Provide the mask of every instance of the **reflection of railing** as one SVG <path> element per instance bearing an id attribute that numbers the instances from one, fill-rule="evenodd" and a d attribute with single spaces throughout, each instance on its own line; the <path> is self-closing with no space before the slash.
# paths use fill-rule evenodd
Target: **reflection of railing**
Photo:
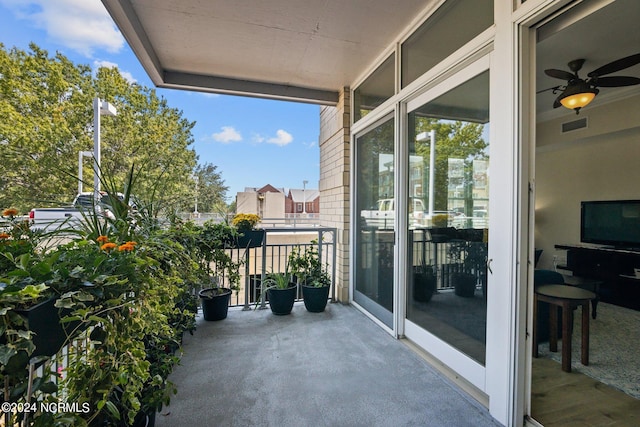
<path id="1" fill-rule="evenodd" d="M 262 280 L 266 274 L 274 272 L 285 272 L 289 255 L 294 248 L 303 253 L 312 246 L 317 250 L 320 261 L 326 267 L 331 279 L 330 299 L 335 300 L 336 238 L 336 229 L 330 228 L 313 227 L 309 228 L 295 227 L 297 228 L 265 228 L 265 237 L 263 245 L 253 248 L 245 248 L 227 249 L 235 262 L 243 259 L 244 263 L 241 269 L 241 278 L 239 291 L 233 293 L 230 304 L 232 306 L 243 306 L 247 309 L 259 300 Z M 228 280 L 225 276 L 222 280 L 222 286 L 228 284 Z M 301 289 L 299 289 L 297 299 L 301 299 Z"/>
<path id="2" fill-rule="evenodd" d="M 459 230 L 449 229 L 445 232 L 451 232 L 451 235 L 443 234 L 445 230 L 429 229 L 411 230 L 412 243 L 410 253 L 411 267 L 430 267 L 436 277 L 437 289 L 454 288 L 452 277 L 454 273 L 468 273 L 474 275 L 479 285 L 486 276 L 486 255 L 487 243 L 482 241 L 483 230 Z"/>

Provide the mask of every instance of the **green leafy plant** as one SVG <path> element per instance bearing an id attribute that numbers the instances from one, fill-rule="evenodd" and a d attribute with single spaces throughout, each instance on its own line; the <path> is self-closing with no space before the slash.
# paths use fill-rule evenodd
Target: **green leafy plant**
<path id="1" fill-rule="evenodd" d="M 291 270 L 293 276 L 295 276 L 299 282 L 309 286 L 319 287 L 330 286 L 331 282 L 330 276 L 327 270 L 327 266 L 321 262 L 318 249 L 318 240 L 316 239 L 311 241 L 311 245 L 303 247 L 299 246 L 292 249 L 288 257 L 288 265 Z"/>
<path id="2" fill-rule="evenodd" d="M 90 411 L 77 413 L 43 413 L 32 415 L 33 425 L 130 425 L 141 413 L 158 410 L 169 402 L 176 389 L 167 378 L 178 359 L 174 353 L 179 350 L 182 334 L 195 328 L 197 305 L 195 282 L 201 267 L 196 261 L 197 246 L 185 248 L 170 230 L 161 229 L 152 218 L 144 218 L 145 213 L 127 203 L 114 209 L 113 217 L 98 222 L 103 226 L 67 236 L 67 242 L 41 252 L 40 245 L 30 244 L 24 231 L 19 232 L 3 225 L 0 241 L 1 260 L 0 281 L 0 333 L 0 377 L 11 389 L 12 400 L 18 402 L 36 399 L 56 402 L 59 398 L 88 405 Z M 61 321 L 68 325 L 78 325 L 68 337 L 68 342 L 77 334 L 90 345 L 68 347 L 69 364 L 64 369 L 56 387 L 49 379 L 51 374 L 46 368 L 41 376 L 37 375 L 29 388 L 26 366 L 33 351 L 32 335 L 26 330 L 24 319 L 13 309 L 41 299 L 46 296 L 57 298 L 54 306 L 66 314 Z M 131 178 L 126 185 L 134 185 Z"/>
<path id="3" fill-rule="evenodd" d="M 244 263 L 243 257 L 233 258 L 231 250 L 233 243 L 237 238 L 237 232 L 234 228 L 223 222 L 217 223 L 211 221 L 207 221 L 200 227 L 192 227 L 196 231 L 195 240 L 197 259 L 204 275 L 201 277 L 206 281 L 207 287 L 211 287 L 212 292 L 216 293 L 222 288 L 226 288 L 237 291 L 239 290 L 240 278 L 240 268 Z"/>

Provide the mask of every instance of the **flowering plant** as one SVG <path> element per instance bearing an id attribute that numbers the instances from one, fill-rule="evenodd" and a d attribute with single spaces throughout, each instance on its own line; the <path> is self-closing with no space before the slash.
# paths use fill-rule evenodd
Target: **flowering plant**
<path id="1" fill-rule="evenodd" d="M 255 227 L 261 220 L 260 216 L 253 214 L 238 213 L 233 217 L 232 221 L 232 225 L 236 227 L 240 230 L 251 230 L 255 228 Z"/>

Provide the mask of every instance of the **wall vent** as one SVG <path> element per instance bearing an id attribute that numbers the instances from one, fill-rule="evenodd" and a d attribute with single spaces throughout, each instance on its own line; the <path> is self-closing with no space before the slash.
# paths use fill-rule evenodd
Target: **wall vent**
<path id="1" fill-rule="evenodd" d="M 570 132 L 573 131 L 586 128 L 588 124 L 587 117 L 585 117 L 580 119 L 568 122 L 562 124 L 562 133 Z"/>

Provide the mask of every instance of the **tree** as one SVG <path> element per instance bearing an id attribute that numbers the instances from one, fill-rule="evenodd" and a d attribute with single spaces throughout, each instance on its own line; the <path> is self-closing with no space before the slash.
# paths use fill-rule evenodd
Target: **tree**
<path id="1" fill-rule="evenodd" d="M 227 208 L 224 196 L 228 190 L 228 187 L 224 185 L 221 175 L 217 170 L 217 166 L 209 163 L 196 166 L 194 177 L 197 181 L 197 190 L 198 210 L 202 212 L 226 212 Z"/>
<path id="2" fill-rule="evenodd" d="M 436 146 L 434 195 L 429 195 L 429 197 L 435 196 L 434 203 L 434 210 L 445 211 L 449 209 L 449 159 L 461 159 L 464 165 L 462 182 L 465 187 L 465 197 L 470 196 L 467 191 L 472 182 L 471 176 L 473 164 L 473 160 L 482 159 L 487 159 L 486 149 L 489 145 L 482 137 L 485 124 L 469 122 L 442 120 L 424 117 L 416 117 L 415 134 L 435 129 Z M 424 159 L 424 170 L 428 170 L 431 146 L 429 141 L 415 141 L 415 153 Z M 467 216 L 471 216 L 471 212 L 466 212 Z"/>
<path id="3" fill-rule="evenodd" d="M 184 118 L 179 110 L 169 107 L 165 99 L 157 96 L 156 91 L 125 80 L 116 68 L 99 68 L 94 77 L 89 66 L 75 65 L 60 53 L 52 57 L 32 43 L 29 53 L 15 48 L 8 51 L 0 43 L 0 180 L 0 206 L 15 207 L 24 212 L 35 206 L 44 207 L 69 203 L 77 190 L 78 151 L 93 151 L 93 98 L 98 97 L 114 105 L 118 111 L 117 117 L 101 117 L 101 173 L 117 183 L 122 182 L 133 164 L 143 171 L 138 174 L 136 189 L 138 198 L 148 200 L 152 198 L 160 205 L 179 207 L 192 206 L 193 174 L 197 164 L 197 155 L 192 147 L 193 139 L 191 132 L 195 123 Z M 219 175 L 210 182 L 219 182 L 218 186 L 211 186 L 207 191 L 222 191 L 210 197 L 223 199 L 226 189 Z M 92 161 L 84 161 L 83 177 L 93 177 Z M 92 191 L 93 179 L 86 179 L 85 191 Z M 213 166 L 212 174 L 217 175 Z"/>
<path id="4" fill-rule="evenodd" d="M 0 43 L 0 143 L 2 147 L 0 154 L 0 206 L 13 206 L 25 212 L 35 201 L 51 204 L 53 200 L 68 201 L 77 186 L 70 174 L 72 165 L 76 164 L 79 150 L 86 150 L 91 144 L 88 125 L 91 114 L 91 70 L 86 66 L 75 66 L 60 54 L 53 58 L 48 58 L 47 52 L 32 44 L 30 54 L 14 48 L 8 53 Z"/>

